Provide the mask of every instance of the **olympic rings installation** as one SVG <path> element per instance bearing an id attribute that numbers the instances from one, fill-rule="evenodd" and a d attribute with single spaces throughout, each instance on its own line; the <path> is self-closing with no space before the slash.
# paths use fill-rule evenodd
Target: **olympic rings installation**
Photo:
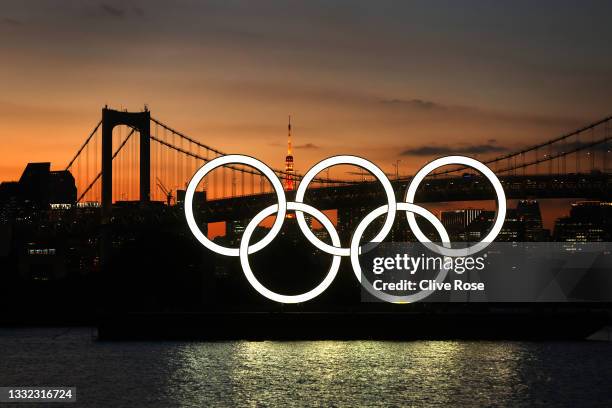
<path id="1" fill-rule="evenodd" d="M 446 257 L 464 257 L 481 251 L 494 241 L 502 228 L 506 212 L 506 197 L 499 179 L 486 165 L 474 159 L 463 156 L 447 156 L 430 162 L 418 171 L 407 188 L 404 202 L 396 202 L 393 187 L 383 171 L 373 163 L 360 157 L 345 155 L 329 157 L 312 167 L 303 177 L 296 192 L 295 202 L 288 202 L 280 180 L 271 168 L 255 158 L 243 155 L 225 155 L 209 161 L 196 172 L 188 185 L 185 196 L 184 207 L 187 224 L 197 240 L 205 247 L 218 254 L 233 257 L 239 257 L 243 272 L 248 281 L 259 294 L 278 303 L 299 303 L 309 301 L 324 292 L 332 283 L 339 269 L 341 257 L 349 257 L 356 278 L 367 291 L 382 300 L 389 302 L 415 302 L 428 296 L 432 291 L 422 291 L 406 296 L 394 296 L 377 290 L 362 276 L 359 255 L 365 250 L 360 244 L 363 233 L 375 218 L 387 214 L 382 228 L 370 242 L 373 246 L 382 242 L 391 230 L 397 211 L 405 211 L 409 225 L 418 241 L 434 252 Z M 202 233 L 195 220 L 193 210 L 193 198 L 198 185 L 204 177 L 214 169 L 229 164 L 240 164 L 250 166 L 258 170 L 269 179 L 279 202 L 266 208 L 254 217 L 245 229 L 239 248 L 230 248 L 215 243 Z M 492 183 L 496 196 L 497 207 L 495 223 L 483 240 L 468 248 L 453 249 L 447 232 L 441 222 L 429 210 L 414 204 L 417 187 L 430 172 L 444 165 L 464 165 L 478 170 Z M 280 231 L 288 210 L 295 211 L 299 228 L 307 239 L 318 249 L 334 257 L 326 276 L 320 284 L 306 293 L 295 295 L 282 295 L 269 290 L 257 280 L 250 266 L 248 256 L 264 248 L 273 241 Z M 345 164 L 354 165 L 368 171 L 382 184 L 388 202 L 366 215 L 356 228 L 349 247 L 342 247 L 335 227 L 326 215 L 317 209 L 303 202 L 308 186 L 318 173 L 332 166 Z M 311 231 L 304 217 L 305 212 L 321 223 L 330 236 L 332 245 L 323 242 Z M 416 221 L 415 214 L 420 215 L 433 225 L 441 240 L 441 245 L 431 242 L 420 229 Z M 250 240 L 255 229 L 265 218 L 274 214 L 276 218 L 267 235 L 251 246 Z M 436 277 L 436 282 L 443 282 L 449 270 L 443 267 Z"/>

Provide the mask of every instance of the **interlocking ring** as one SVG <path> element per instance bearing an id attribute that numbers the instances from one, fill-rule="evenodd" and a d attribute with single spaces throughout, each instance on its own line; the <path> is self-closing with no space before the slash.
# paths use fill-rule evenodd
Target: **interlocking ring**
<path id="1" fill-rule="evenodd" d="M 419 170 L 412 180 L 407 190 L 405 201 L 413 205 L 417 188 L 426 176 L 432 171 L 440 167 L 447 165 L 459 164 L 471 167 L 482 173 L 492 184 L 496 193 L 497 199 L 497 209 L 496 218 L 493 226 L 490 231 L 484 239 L 475 245 L 465 248 L 453 249 L 442 247 L 430 241 L 424 233 L 420 230 L 413 212 L 406 213 L 409 225 L 418 241 L 422 243 L 431 250 L 441 255 L 447 256 L 460 257 L 469 256 L 481 251 L 493 242 L 501 230 L 505 221 L 506 209 L 506 199 L 503 187 L 495 174 L 484 164 L 474 159 L 463 156 L 449 156 L 437 159 L 429 163 Z"/>
<path id="2" fill-rule="evenodd" d="M 415 302 L 423 299 L 431 294 L 434 290 L 425 290 L 409 295 L 401 296 L 391 295 L 375 289 L 365 277 L 362 278 L 362 272 L 359 257 L 361 253 L 359 243 L 363 234 L 368 226 L 378 217 L 388 211 L 388 206 L 382 206 L 365 215 L 367 216 L 358 224 L 355 230 L 351 241 L 350 250 L 350 260 L 356 278 L 367 291 L 379 299 L 392 303 L 406 303 Z M 397 210 L 402 210 L 408 213 L 415 213 L 423 217 L 433 225 L 440 237 L 442 244 L 447 248 L 451 248 L 450 239 L 446 230 L 440 221 L 430 212 L 426 209 L 417 205 L 408 203 L 401 202 L 397 204 Z M 447 275 L 450 269 L 445 267 L 448 263 L 442 261 L 442 267 L 436 277 L 435 281 L 439 283 L 443 282 Z"/>
<path id="3" fill-rule="evenodd" d="M 193 198 L 197 187 L 201 180 L 210 172 L 218 167 L 229 164 L 244 164 L 255 168 L 263 173 L 270 181 L 277 196 L 279 209 L 276 219 L 271 229 L 265 237 L 248 249 L 248 253 L 254 253 L 262 249 L 270 243 L 280 231 L 286 214 L 286 199 L 282 184 L 272 169 L 257 159 L 243 155 L 227 155 L 213 159 L 200 168 L 194 175 L 189 183 L 185 194 L 184 209 L 188 226 L 198 241 L 210 250 L 222 255 L 235 257 L 239 256 L 239 248 L 228 248 L 215 243 L 203 234 L 195 221 L 193 213 Z"/>
<path id="4" fill-rule="evenodd" d="M 282 303 L 298 303 L 305 302 L 312 299 L 325 291 L 333 281 L 339 269 L 341 257 L 334 254 L 330 268 L 326 276 L 320 284 L 309 292 L 297 295 L 282 295 L 274 292 L 266 288 L 257 280 L 252 271 L 249 263 L 247 250 L 250 239 L 257 226 L 267 217 L 279 211 L 279 205 L 273 205 L 266 208 L 256 215 L 247 226 L 243 234 L 240 245 L 240 260 L 243 271 L 247 279 L 254 289 L 266 298 Z M 340 240 L 336 230 L 329 218 L 317 209 L 303 203 L 291 202 L 287 202 L 287 209 L 298 211 L 301 213 L 305 212 L 311 215 L 321 223 L 330 235 L 332 242 L 335 246 L 340 246 Z"/>
<path id="5" fill-rule="evenodd" d="M 326 159 L 318 163 L 308 171 L 300 182 L 295 198 L 296 202 L 303 202 L 306 191 L 311 181 L 315 178 L 317 174 L 329 167 L 344 164 L 348 164 L 355 165 L 371 172 L 381 183 L 385 191 L 387 198 L 389 211 L 388 211 L 386 220 L 378 234 L 374 237 L 373 242 L 382 241 L 388 234 L 391 230 L 395 219 L 396 205 L 395 194 L 392 185 L 382 170 L 372 163 L 360 157 L 343 155 L 345 156 L 334 156 Z M 322 241 L 311 231 L 306 222 L 303 213 L 298 211 L 296 215 L 300 228 L 308 240 L 319 249 L 330 254 L 342 256 L 350 256 L 350 249 L 330 245 Z"/>
<path id="6" fill-rule="evenodd" d="M 419 242 L 437 253 L 446 257 L 464 257 L 480 251 L 494 241 L 503 226 L 506 210 L 505 194 L 501 184 L 493 172 L 481 162 L 464 156 L 450 156 L 435 160 L 425 166 L 415 175 L 406 192 L 406 202 L 397 203 L 391 183 L 382 170 L 367 160 L 354 156 L 336 156 L 323 160 L 308 171 L 303 178 L 296 193 L 296 202 L 287 202 L 281 182 L 272 169 L 258 160 L 245 155 L 230 155 L 219 157 L 207 163 L 195 173 L 188 186 L 185 197 L 185 215 L 190 229 L 199 242 L 209 249 L 221 255 L 239 257 L 245 275 L 250 284 L 262 295 L 272 300 L 282 303 L 294 303 L 307 301 L 321 294 L 331 283 L 337 274 L 341 256 L 350 257 L 353 270 L 357 278 L 368 291 L 383 300 L 394 302 L 412 302 L 426 298 L 432 291 L 423 291 L 405 296 L 394 296 L 375 290 L 367 280 L 362 281 L 358 256 L 361 249 L 359 242 L 367 226 L 377 217 L 387 212 L 387 217 L 380 231 L 371 241 L 372 246 L 382 242 L 391 230 L 397 210 L 406 211 L 409 224 Z M 239 248 L 228 248 L 214 243 L 203 234 L 195 221 L 193 213 L 193 198 L 198 184 L 212 169 L 232 163 L 248 165 L 260 170 L 270 181 L 278 198 L 278 203 L 263 210 L 254 217 L 245 230 Z M 416 190 L 421 182 L 433 169 L 449 164 L 460 164 L 475 168 L 492 182 L 497 196 L 497 210 L 496 219 L 492 229 L 484 239 L 476 245 L 463 249 L 452 249 L 448 234 L 441 223 L 434 215 L 424 208 L 414 204 Z M 327 275 L 321 283 L 311 291 L 298 295 L 282 295 L 271 291 L 263 286 L 255 277 L 250 267 L 248 255 L 261 250 L 271 242 L 279 232 L 288 209 L 295 211 L 298 224 L 305 237 L 317 248 L 333 256 L 332 264 Z M 330 220 L 317 209 L 302 202 L 309 184 L 317 174 L 326 168 L 337 164 L 350 164 L 359 166 L 371 172 L 383 185 L 388 203 L 366 215 L 357 227 L 348 249 L 342 247 L 336 230 Z M 332 245 L 327 244 L 314 235 L 305 221 L 304 212 L 308 213 L 320 222 L 328 232 L 332 241 Z M 432 223 L 441 239 L 442 246 L 432 243 L 419 228 L 414 214 L 419 214 Z M 258 242 L 249 247 L 250 239 L 257 225 L 267 217 L 276 213 L 276 218 L 270 231 Z M 436 282 L 443 282 L 449 270 L 443 267 L 436 277 Z"/>

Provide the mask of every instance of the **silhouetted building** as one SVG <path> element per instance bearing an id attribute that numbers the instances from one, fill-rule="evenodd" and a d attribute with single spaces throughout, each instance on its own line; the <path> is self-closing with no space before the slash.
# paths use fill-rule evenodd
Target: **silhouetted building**
<path id="1" fill-rule="evenodd" d="M 18 182 L 4 182 L 0 184 L 0 224 L 6 223 L 15 218 L 21 206 L 21 196 Z"/>
<path id="2" fill-rule="evenodd" d="M 465 241 L 469 240 L 467 233 L 467 227 L 485 210 L 481 209 L 459 209 L 455 210 L 447 210 L 441 212 L 441 221 L 452 240 L 458 240 Z"/>
<path id="3" fill-rule="evenodd" d="M 443 225 L 447 228 L 464 228 L 468 226 L 473 220 L 477 218 L 479 214 L 484 210 L 480 209 L 459 209 L 457 210 L 449 210 L 441 212 L 441 221 Z"/>
<path id="4" fill-rule="evenodd" d="M 523 235 L 524 227 L 518 216 L 516 209 L 507 209 L 504 223 L 495 241 L 508 242 L 515 242 L 523 240 Z M 476 242 L 481 240 L 487 235 L 495 220 L 496 215 L 496 211 L 482 211 L 478 217 L 470 223 L 466 229 L 467 242 Z"/>
<path id="5" fill-rule="evenodd" d="M 535 200 L 520 200 L 517 205 L 517 215 L 523 224 L 524 232 L 524 241 L 531 241 L 535 242 L 548 240 L 548 231 L 543 229 L 543 223 L 539 203 Z"/>
<path id="6" fill-rule="evenodd" d="M 612 220 L 612 202 L 588 201 L 573 203 L 568 217 L 563 217 L 558 219 L 555 224 L 554 237 L 555 241 L 568 242 L 598 242 L 609 241 L 612 237 L 612 230 L 611 226 Z"/>
<path id="7" fill-rule="evenodd" d="M 0 184 L 0 222 L 5 222 L 30 215 L 32 211 L 54 209 L 68 209 L 76 203 L 77 197 L 77 191 L 74 178 L 68 170 L 50 171 L 50 163 L 44 163 L 28 163 L 18 182 L 4 182 Z"/>
<path id="8" fill-rule="evenodd" d="M 22 197 L 26 200 L 34 202 L 40 205 L 40 208 L 46 208 L 51 204 L 72 204 L 76 203 L 77 197 L 77 191 L 74 178 L 68 170 L 51 171 L 49 162 L 43 163 L 28 163 L 19 181 L 19 187 L 21 191 Z"/>
<path id="9" fill-rule="evenodd" d="M 50 163 L 29 163 L 26 167 L 18 182 L 4 182 L 0 184 L 0 203 L 2 214 L 11 209 L 22 208 L 27 208 L 50 209 L 51 205 L 68 207 L 74 205 L 77 199 L 77 191 L 74 178 L 68 170 L 54 171 L 50 171 Z"/>
<path id="10" fill-rule="evenodd" d="M 37 242 L 28 243 L 26 252 L 20 252 L 19 263 L 19 274 L 26 279 L 44 281 L 60 279 L 65 277 L 67 273 L 67 262 L 64 250 L 58 250 L 53 242 L 43 242 L 39 241 Z"/>
<path id="11" fill-rule="evenodd" d="M 349 243 L 352 237 L 353 232 L 362 220 L 371 210 L 363 206 L 357 206 L 350 208 L 339 208 L 337 211 L 337 229 L 342 243 Z M 384 217 L 378 217 L 372 224 L 362 239 L 362 242 L 367 242 L 368 237 L 372 239 L 373 235 L 369 237 L 367 233 L 371 230 L 375 232 L 379 231 L 381 226 L 384 221 Z"/>
<path id="12" fill-rule="evenodd" d="M 225 235 L 226 239 L 230 246 L 237 247 L 249 221 L 247 220 L 230 220 L 225 223 L 226 227 L 226 231 Z"/>

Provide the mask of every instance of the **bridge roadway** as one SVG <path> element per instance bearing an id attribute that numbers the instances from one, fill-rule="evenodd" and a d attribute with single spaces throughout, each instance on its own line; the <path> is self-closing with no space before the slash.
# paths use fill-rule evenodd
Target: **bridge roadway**
<path id="1" fill-rule="evenodd" d="M 506 193 L 507 199 L 548 198 L 578 198 L 603 200 L 612 199 L 612 175 L 601 173 L 583 174 L 514 176 L 503 176 L 499 177 Z M 495 198 L 493 189 L 489 181 L 484 177 L 475 175 L 458 177 L 428 178 L 419 186 L 415 202 L 440 202 L 486 200 Z M 369 207 L 373 208 L 375 204 L 384 205 L 386 201 L 383 187 L 377 182 L 365 182 L 363 183 L 328 187 L 310 188 L 306 194 L 305 202 L 323 210 Z M 276 203 L 276 199 L 273 193 L 260 194 L 210 200 L 202 207 L 203 215 L 208 222 L 248 219 L 268 205 Z M 392 181 L 397 200 L 403 199 L 410 180 Z M 288 200 L 293 200 L 296 192 L 286 192 Z"/>

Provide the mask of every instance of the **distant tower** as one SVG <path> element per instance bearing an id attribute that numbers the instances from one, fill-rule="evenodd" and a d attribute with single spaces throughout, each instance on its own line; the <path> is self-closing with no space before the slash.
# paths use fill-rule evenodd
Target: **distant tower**
<path id="1" fill-rule="evenodd" d="M 287 174 L 285 186 L 286 190 L 290 191 L 294 190 L 295 186 L 294 171 L 294 161 L 292 153 L 291 128 L 291 117 L 289 114 L 288 129 L 288 146 L 287 155 L 285 161 L 285 171 L 289 174 Z"/>

